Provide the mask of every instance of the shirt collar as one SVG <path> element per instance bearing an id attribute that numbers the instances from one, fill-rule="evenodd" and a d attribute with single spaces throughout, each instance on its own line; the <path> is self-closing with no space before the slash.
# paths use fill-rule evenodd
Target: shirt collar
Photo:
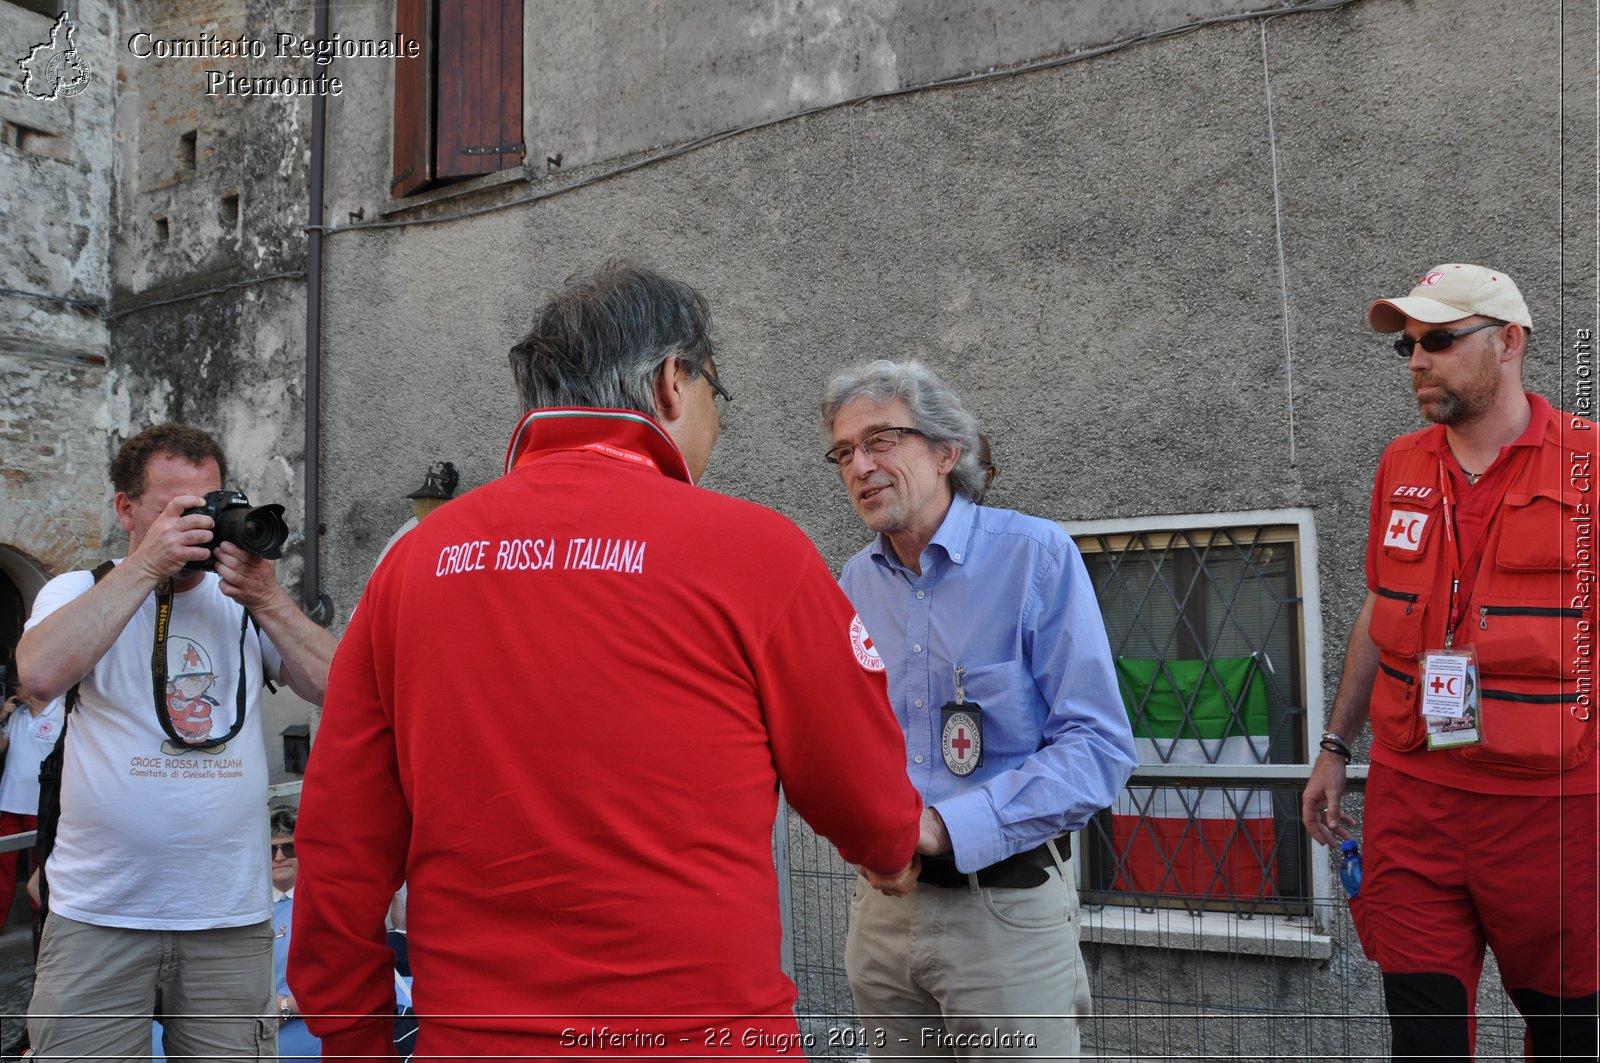
<path id="1" fill-rule="evenodd" d="M 957 564 L 963 564 L 967 561 L 978 506 L 960 492 L 953 492 L 952 502 L 939 528 L 930 541 L 929 546 L 940 546 L 949 560 Z M 891 547 L 887 534 L 879 533 L 871 551 L 871 556 L 887 563 L 895 564 L 901 562 Z"/>
<path id="2" fill-rule="evenodd" d="M 273 886 L 273 902 L 276 903 L 285 899 L 292 899 L 294 895 L 294 886 L 287 891 L 282 891 Z"/>
<path id="3" fill-rule="evenodd" d="M 633 410 L 590 408 L 555 408 L 530 411 L 519 422 L 511 437 L 505 460 L 505 472 L 509 472 L 554 453 L 566 451 L 589 451 L 658 471 L 667 476 L 692 484 L 693 479 L 676 444 L 655 419 Z"/>

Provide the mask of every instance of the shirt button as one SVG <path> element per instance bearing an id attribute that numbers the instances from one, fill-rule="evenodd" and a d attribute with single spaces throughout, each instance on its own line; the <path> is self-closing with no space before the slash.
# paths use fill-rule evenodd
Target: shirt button
<path id="1" fill-rule="evenodd" d="M 925 598 L 925 592 L 921 591 L 916 591 L 916 598 L 920 600 Z"/>
<path id="2" fill-rule="evenodd" d="M 920 754 L 915 756 L 914 761 L 915 763 L 919 764 L 924 761 L 924 757 Z"/>
<path id="3" fill-rule="evenodd" d="M 954 560 L 960 561 L 963 555 L 959 552 L 952 555 Z"/>
<path id="4" fill-rule="evenodd" d="M 915 707 L 920 708 L 924 707 L 924 702 L 922 698 L 917 698 L 914 703 Z"/>
<path id="5" fill-rule="evenodd" d="M 918 644 L 914 644 L 913 649 L 914 653 L 922 653 L 922 647 Z"/>

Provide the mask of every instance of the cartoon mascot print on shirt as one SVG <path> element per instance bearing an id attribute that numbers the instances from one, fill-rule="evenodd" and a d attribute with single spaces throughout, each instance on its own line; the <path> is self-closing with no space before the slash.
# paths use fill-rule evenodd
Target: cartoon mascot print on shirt
<path id="1" fill-rule="evenodd" d="M 169 637 L 167 648 L 167 671 L 168 675 L 166 709 L 174 729 L 188 743 L 180 746 L 169 740 L 162 742 L 162 751 L 171 755 L 180 755 L 192 749 L 209 754 L 222 753 L 226 743 L 203 745 L 204 740 L 210 735 L 213 723 L 213 711 L 220 703 L 206 694 L 217 683 L 208 654 L 197 642 L 185 637 Z"/>

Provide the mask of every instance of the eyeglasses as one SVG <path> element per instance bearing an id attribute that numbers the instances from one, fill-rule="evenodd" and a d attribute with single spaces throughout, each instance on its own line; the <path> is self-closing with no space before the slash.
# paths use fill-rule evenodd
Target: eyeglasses
<path id="1" fill-rule="evenodd" d="M 1393 347 L 1401 357 L 1408 359 L 1412 356 L 1414 347 L 1419 344 L 1427 353 L 1436 353 L 1446 350 L 1459 338 L 1486 329 L 1504 326 L 1505 322 L 1490 322 L 1452 332 L 1442 329 L 1430 330 L 1417 339 L 1407 336 L 1402 336 L 1394 341 Z"/>
<path id="2" fill-rule="evenodd" d="M 909 427 L 888 427 L 877 431 L 865 437 L 856 444 L 838 446 L 828 451 L 824 456 L 829 463 L 842 466 L 849 463 L 856 448 L 860 447 L 873 454 L 882 454 L 898 446 L 906 435 L 925 436 L 925 432 Z"/>
<path id="3" fill-rule="evenodd" d="M 275 843 L 271 845 L 271 853 L 274 858 L 281 853 L 285 859 L 296 859 L 296 853 L 295 843 L 291 842 L 285 843 Z"/>
<path id="4" fill-rule="evenodd" d="M 716 397 L 721 398 L 724 402 L 729 403 L 733 402 L 733 397 L 721 383 L 709 361 L 701 373 L 715 392 Z"/>

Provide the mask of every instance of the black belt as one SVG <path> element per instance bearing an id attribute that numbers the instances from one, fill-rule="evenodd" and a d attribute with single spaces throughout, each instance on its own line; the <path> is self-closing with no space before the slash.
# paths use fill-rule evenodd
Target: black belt
<path id="1" fill-rule="evenodd" d="M 1020 853 L 976 871 L 979 886 L 994 888 L 1032 888 L 1047 882 L 1047 869 L 1056 865 L 1047 843 Z M 957 870 L 952 856 L 923 856 L 918 883 L 943 888 L 960 888 L 969 886 L 968 875 Z M 1070 835 L 1063 834 L 1054 840 L 1063 861 L 1071 857 Z"/>

